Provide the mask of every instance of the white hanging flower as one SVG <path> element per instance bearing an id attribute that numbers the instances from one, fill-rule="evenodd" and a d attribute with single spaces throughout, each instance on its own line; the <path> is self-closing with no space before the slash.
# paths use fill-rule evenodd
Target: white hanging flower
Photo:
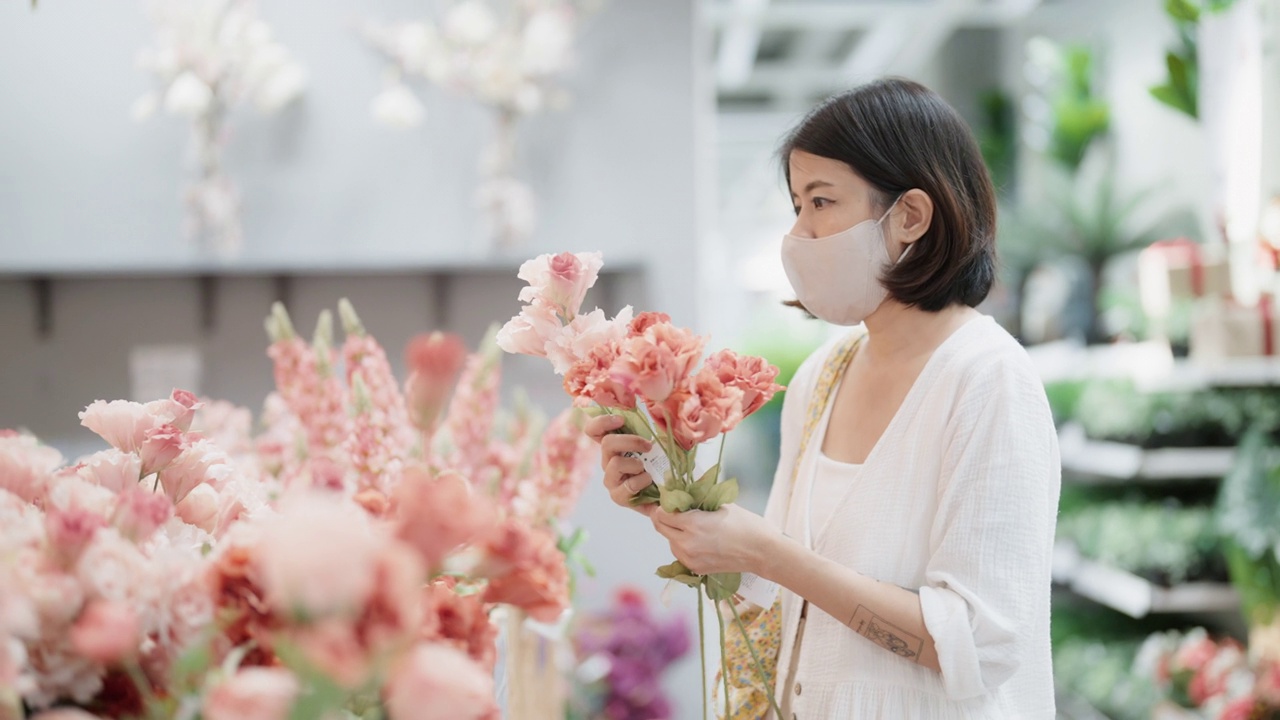
<path id="1" fill-rule="evenodd" d="M 493 36 L 497 29 L 497 20 L 488 6 L 480 0 L 464 0 L 449 11 L 444 24 L 445 32 L 456 41 L 464 44 L 473 45 L 483 44 Z"/>
<path id="2" fill-rule="evenodd" d="M 396 128 L 408 128 L 418 126 L 425 116 L 425 108 L 409 88 L 399 82 L 389 86 L 374 99 L 371 109 L 371 114 L 376 121 Z"/>
<path id="3" fill-rule="evenodd" d="M 530 18 L 524 29 L 521 64 L 525 72 L 534 75 L 551 75 L 564 69 L 570 62 L 573 37 L 573 28 L 571 11 L 565 10 L 545 9 L 537 12 Z"/>
<path id="4" fill-rule="evenodd" d="M 207 110 L 213 98 L 211 88 L 192 72 L 188 71 L 181 74 L 171 83 L 165 96 L 164 106 L 167 111 L 173 114 L 195 117 L 200 115 Z"/>
<path id="5" fill-rule="evenodd" d="M 293 102 L 302 94 L 306 87 L 308 79 L 305 69 L 301 65 L 294 63 L 287 63 L 279 68 L 260 84 L 256 97 L 256 104 L 261 111 L 268 113 L 274 112 Z"/>

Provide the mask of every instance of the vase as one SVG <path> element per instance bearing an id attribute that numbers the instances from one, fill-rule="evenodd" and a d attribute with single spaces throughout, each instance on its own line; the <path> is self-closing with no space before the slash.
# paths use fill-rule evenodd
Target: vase
<path id="1" fill-rule="evenodd" d="M 524 720 L 561 720 L 565 717 L 567 696 L 565 679 L 562 672 L 561 658 L 567 650 L 561 633 L 549 634 L 535 630 L 524 612 L 516 608 L 506 607 L 503 627 L 505 654 L 503 666 L 506 683 L 506 717 Z"/>

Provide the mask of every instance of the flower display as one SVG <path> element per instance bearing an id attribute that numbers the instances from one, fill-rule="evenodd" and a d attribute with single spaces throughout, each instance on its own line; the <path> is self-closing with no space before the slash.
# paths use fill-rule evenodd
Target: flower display
<path id="1" fill-rule="evenodd" d="M 198 174 L 185 193 L 188 235 L 223 256 L 235 255 L 243 242 L 239 191 L 223 168 L 222 156 L 228 135 L 228 115 L 239 104 L 251 102 L 263 113 L 274 113 L 299 97 L 307 85 L 306 71 L 273 36 L 271 29 L 258 15 L 255 0 L 197 0 L 181 3 L 152 0 L 148 7 L 156 32 L 152 43 L 138 54 L 137 66 L 155 77 L 157 87 L 134 102 L 133 117 L 144 120 L 160 110 L 191 120 Z"/>
<path id="2" fill-rule="evenodd" d="M 1185 632 L 1171 631 L 1150 636 L 1139 651 L 1134 666 L 1154 679 L 1159 688 L 1169 700 L 1181 707 L 1196 711 L 1202 716 L 1219 720 L 1264 719 L 1280 716 L 1280 697 L 1276 692 L 1280 668 L 1272 658 L 1251 658 L 1239 642 L 1231 638 L 1214 638 L 1203 628 L 1194 628 Z"/>
<path id="3" fill-rule="evenodd" d="M 267 322 L 277 383 L 255 438 L 247 411 L 180 391 L 156 402 L 95 401 L 79 415 L 109 447 L 72 463 L 28 434 L 0 430 L 0 717 L 21 717 L 25 708 L 50 717 L 81 711 L 84 717 L 161 717 L 254 718 L 321 717 L 343 709 L 358 715 L 375 706 L 400 717 L 498 718 L 493 674 L 497 659 L 498 615 L 556 622 L 569 606 L 569 571 L 560 536 L 592 460 L 574 409 L 546 424 L 529 409 L 507 414 L 498 404 L 498 355 L 493 345 L 469 357 L 459 345 L 421 349 L 407 397 L 380 347 L 347 301 L 338 306 L 346 339 L 337 348 L 327 313 L 311 343 L 297 337 L 287 313 L 277 306 Z"/>
<path id="4" fill-rule="evenodd" d="M 706 339 L 673 324 L 666 314 L 648 312 L 635 315 L 629 305 L 610 320 L 600 308 L 584 314 L 581 307 L 587 290 L 595 284 L 604 261 L 599 253 L 565 253 L 535 257 L 522 265 L 518 276 L 529 285 L 520 292 L 521 310 L 497 335 L 497 344 L 508 352 L 548 358 L 575 405 L 597 413 L 617 414 L 624 418 L 623 431 L 653 441 L 654 450 L 642 457 L 653 483 L 632 498 L 635 504 L 657 503 L 667 512 L 713 511 L 737 499 L 737 480 L 721 478 L 724 439 L 745 417 L 759 409 L 783 388 L 774 382 L 778 371 L 762 359 L 741 356 L 726 348 L 703 360 Z M 716 602 L 732 599 L 742 582 L 740 572 L 698 576 L 678 561 L 658 569 L 658 575 L 702 590 Z M 698 446 L 717 437 L 721 438 L 718 461 L 699 475 L 695 470 Z"/>
<path id="5" fill-rule="evenodd" d="M 475 202 L 489 220 L 489 234 L 503 247 L 515 246 L 531 235 L 536 225 L 536 203 L 532 189 L 515 175 L 517 125 L 521 118 L 566 105 L 568 96 L 556 85 L 557 78 L 573 63 L 573 43 L 583 15 L 596 3 L 579 0 L 460 0 L 447 4 L 439 19 L 364 23 L 360 31 L 366 41 L 391 63 L 385 87 L 372 101 L 371 114 L 377 122 L 404 129 L 422 124 L 427 110 L 406 82 L 415 78 L 469 97 L 490 109 L 495 119 L 495 137 L 480 159 L 481 181 L 475 192 Z"/>
<path id="6" fill-rule="evenodd" d="M 655 617 L 644 594 L 633 588 L 622 588 L 617 591 L 610 609 L 585 617 L 578 625 L 574 635 L 575 652 L 579 660 L 579 674 L 594 691 L 587 693 L 591 705 L 584 709 L 589 717 L 611 720 L 666 720 L 674 717 L 674 707 L 661 688 L 662 675 L 673 663 L 688 653 L 691 644 L 690 629 L 680 617 L 662 620 Z"/>

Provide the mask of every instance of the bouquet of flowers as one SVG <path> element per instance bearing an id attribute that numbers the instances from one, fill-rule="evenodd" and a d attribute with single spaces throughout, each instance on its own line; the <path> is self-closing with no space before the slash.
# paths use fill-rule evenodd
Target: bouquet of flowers
<path id="1" fill-rule="evenodd" d="M 621 588 L 615 595 L 613 606 L 606 611 L 585 618 L 579 625 L 574 637 L 575 649 L 580 662 L 579 675 L 592 684 L 603 686 L 591 696 L 590 709 L 584 709 L 585 717 L 607 720 L 669 720 L 673 715 L 673 708 L 661 688 L 661 677 L 670 665 L 688 652 L 690 644 L 689 631 L 685 622 L 678 618 L 662 621 L 654 617 L 644 594 L 633 588 Z"/>
<path id="2" fill-rule="evenodd" d="M 600 308 L 584 314 L 580 310 L 588 289 L 595 284 L 604 261 L 599 253 L 543 255 L 523 264 L 518 276 L 530 284 L 520 292 L 521 310 L 498 334 L 498 344 L 508 352 L 548 358 L 577 406 L 624 417 L 624 431 L 652 440 L 656 448 L 644 459 L 655 482 L 635 497 L 636 503 L 658 503 L 666 512 L 713 511 L 735 500 L 739 489 L 735 480 L 722 478 L 720 460 L 700 474 L 694 471 L 699 445 L 720 437 L 719 458 L 723 458 L 724 436 L 783 389 L 774 382 L 779 370 L 758 357 L 743 357 L 730 350 L 720 350 L 703 359 L 705 339 L 672 324 L 669 315 L 653 312 L 634 313 L 629 305 L 610 320 Z M 741 573 L 697 576 L 678 561 L 658 569 L 659 576 L 703 589 L 713 601 L 730 600 L 740 588 Z"/>
<path id="3" fill-rule="evenodd" d="M 566 414 L 545 433 L 526 428 L 529 462 L 499 464 L 508 443 L 489 432 L 497 418 L 494 351 L 472 355 L 443 420 L 429 412 L 444 407 L 436 382 L 451 383 L 462 363 L 457 342 L 434 337 L 417 346 L 408 404 L 379 346 L 346 302 L 341 309 L 348 332 L 339 367 L 325 318 L 314 343 L 300 341 L 280 307 L 270 319 L 278 389 L 267 401 L 265 431 L 253 438 L 247 411 L 180 392 L 151 404 L 97 401 L 81 412 L 81 422 L 111 446 L 67 466 L 58 452 L 17 431 L 0 431 L 0 719 L 60 706 L 76 706 L 80 717 L 223 719 L 317 717 L 342 709 L 349 717 L 498 718 L 493 679 L 498 629 L 491 616 L 499 605 L 548 623 L 561 617 L 569 602 L 568 571 L 554 531 L 585 482 L 592 449 Z M 512 487 L 508 501 L 489 489 Z M 486 433 L 483 444 L 462 429 Z"/>
<path id="4" fill-rule="evenodd" d="M 1170 631 L 1150 636 L 1139 651 L 1135 664 L 1137 670 L 1153 678 L 1165 697 L 1178 706 L 1195 711 L 1201 716 L 1218 720 L 1263 720 L 1280 717 L 1280 665 L 1269 661 L 1252 661 L 1239 642 L 1230 638 L 1214 640 L 1203 627 L 1184 632 Z"/>

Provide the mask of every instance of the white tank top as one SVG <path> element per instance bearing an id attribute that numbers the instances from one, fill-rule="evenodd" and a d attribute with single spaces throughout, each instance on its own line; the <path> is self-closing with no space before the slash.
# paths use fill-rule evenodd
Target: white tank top
<path id="1" fill-rule="evenodd" d="M 805 505 L 807 512 L 805 543 L 811 549 L 815 547 L 815 540 L 821 532 L 848 490 L 859 478 L 863 465 L 834 461 L 819 451 L 815 471 L 809 484 Z"/>

